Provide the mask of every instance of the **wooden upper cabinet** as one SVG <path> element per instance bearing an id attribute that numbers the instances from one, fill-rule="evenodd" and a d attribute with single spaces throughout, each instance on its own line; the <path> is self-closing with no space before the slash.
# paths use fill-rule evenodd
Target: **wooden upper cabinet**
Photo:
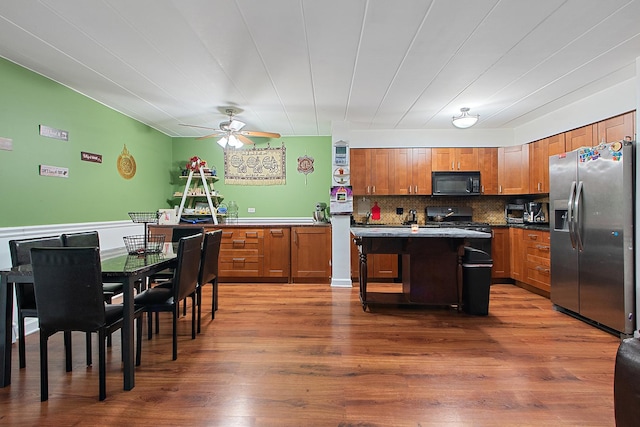
<path id="1" fill-rule="evenodd" d="M 479 169 L 478 162 L 478 148 L 465 147 L 461 148 L 432 148 L 432 171 L 476 171 Z"/>
<path id="2" fill-rule="evenodd" d="M 596 126 L 597 131 L 595 143 L 603 142 L 611 142 L 620 141 L 629 136 L 631 140 L 635 140 L 635 112 L 630 112 L 625 114 L 608 119 L 597 123 Z"/>
<path id="3" fill-rule="evenodd" d="M 498 194 L 498 149 L 494 147 L 485 147 L 483 148 L 478 148 L 478 170 L 480 171 L 481 179 L 481 193 L 485 195 L 494 195 Z"/>
<path id="4" fill-rule="evenodd" d="M 559 154 L 565 152 L 565 134 L 563 133 L 531 143 L 529 155 L 529 182 L 531 194 L 545 194 L 549 192 L 549 156 Z"/>
<path id="5" fill-rule="evenodd" d="M 529 190 L 530 194 L 548 193 L 549 182 L 548 163 L 548 139 L 542 139 L 529 144 Z"/>
<path id="6" fill-rule="evenodd" d="M 387 195 L 391 194 L 390 164 L 392 155 L 392 149 L 350 149 L 351 184 L 353 193 L 357 195 Z"/>
<path id="7" fill-rule="evenodd" d="M 427 195 L 431 194 L 431 148 L 405 148 L 403 149 L 392 149 L 393 153 L 390 170 L 390 178 L 392 182 L 391 194 L 396 195 Z"/>
<path id="8" fill-rule="evenodd" d="M 583 127 L 569 131 L 565 133 L 565 139 L 566 151 L 572 151 L 577 149 L 581 147 L 593 147 L 595 144 L 594 134 L 596 130 L 594 125 L 588 125 Z"/>
<path id="9" fill-rule="evenodd" d="M 529 193 L 529 144 L 516 146 L 502 147 L 498 147 L 498 193 L 505 195 L 517 195 Z"/>
<path id="10" fill-rule="evenodd" d="M 565 133 L 561 133 L 547 138 L 548 144 L 548 156 L 556 155 L 563 153 L 567 151 L 565 144 L 566 137 Z"/>

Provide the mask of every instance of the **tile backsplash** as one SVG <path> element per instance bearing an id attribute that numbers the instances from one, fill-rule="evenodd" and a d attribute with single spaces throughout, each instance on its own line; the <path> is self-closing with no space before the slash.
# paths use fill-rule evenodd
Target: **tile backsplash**
<path id="1" fill-rule="evenodd" d="M 504 209 L 506 203 L 519 197 L 517 196 L 489 196 L 467 197 L 442 197 L 420 196 L 380 196 L 372 197 L 354 196 L 354 219 L 359 222 L 364 221 L 367 214 L 376 201 L 381 210 L 381 220 L 369 220 L 370 223 L 391 224 L 400 224 L 408 219 L 410 209 L 416 209 L 418 224 L 424 224 L 426 220 L 425 208 L 429 206 L 454 206 L 458 207 L 467 206 L 473 209 L 473 221 L 484 222 L 495 225 L 505 225 Z M 548 197 L 526 197 L 527 200 L 548 201 Z M 403 215 L 396 214 L 396 208 L 403 208 Z"/>

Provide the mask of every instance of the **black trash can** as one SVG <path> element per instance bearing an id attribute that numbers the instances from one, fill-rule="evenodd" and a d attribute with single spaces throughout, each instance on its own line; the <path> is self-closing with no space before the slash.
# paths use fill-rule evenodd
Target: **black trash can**
<path id="1" fill-rule="evenodd" d="M 488 313 L 491 278 L 492 260 L 489 254 L 481 250 L 469 247 L 465 247 L 465 253 L 463 259 L 463 310 L 467 313 L 475 315 L 487 315 Z"/>

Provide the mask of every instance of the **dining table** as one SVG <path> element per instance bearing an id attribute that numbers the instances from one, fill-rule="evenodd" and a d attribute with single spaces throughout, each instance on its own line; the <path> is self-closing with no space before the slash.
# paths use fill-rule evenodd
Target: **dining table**
<path id="1" fill-rule="evenodd" d="M 124 390 L 131 390 L 135 387 L 134 302 L 135 291 L 140 283 L 146 283 L 147 278 L 167 268 L 174 268 L 177 260 L 173 244 L 166 244 L 162 252 L 141 254 L 122 254 L 106 258 L 101 260 L 102 280 L 106 283 L 123 283 L 123 304 L 124 308 L 122 333 Z M 11 376 L 13 305 L 13 290 L 14 284 L 23 283 L 33 283 L 33 273 L 30 265 L 22 265 L 8 269 L 0 270 L 0 387 L 5 387 L 11 384 Z"/>

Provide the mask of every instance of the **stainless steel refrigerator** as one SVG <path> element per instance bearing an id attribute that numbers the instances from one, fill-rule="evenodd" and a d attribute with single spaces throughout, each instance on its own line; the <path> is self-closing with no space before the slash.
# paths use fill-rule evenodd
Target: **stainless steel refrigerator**
<path id="1" fill-rule="evenodd" d="M 635 323 L 634 239 L 634 144 L 617 142 L 596 147 L 588 147 L 549 157 L 551 257 L 551 301 L 556 307 L 624 336 L 633 334 Z"/>

